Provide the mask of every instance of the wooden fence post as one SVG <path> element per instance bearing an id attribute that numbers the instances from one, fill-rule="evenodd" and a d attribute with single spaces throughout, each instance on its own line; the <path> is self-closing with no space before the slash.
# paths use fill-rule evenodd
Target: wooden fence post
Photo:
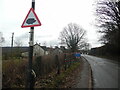
<path id="1" fill-rule="evenodd" d="M 35 59 L 35 63 L 34 63 L 33 67 L 36 72 L 37 75 L 42 75 L 43 73 L 43 69 L 42 56 L 40 56 Z"/>
<path id="2" fill-rule="evenodd" d="M 43 73 L 43 67 L 42 56 L 40 56 L 39 58 L 39 62 L 38 60 L 39 64 L 38 62 L 39 72 L 42 77 Z"/>
<path id="3" fill-rule="evenodd" d="M 66 70 L 67 67 L 66 66 L 67 63 L 66 58 L 66 54 L 64 54 L 64 69 Z"/>
<path id="4" fill-rule="evenodd" d="M 56 65 L 57 63 L 56 67 L 57 65 L 57 74 L 60 74 L 60 63 L 58 57 L 58 55 L 55 55 Z"/>

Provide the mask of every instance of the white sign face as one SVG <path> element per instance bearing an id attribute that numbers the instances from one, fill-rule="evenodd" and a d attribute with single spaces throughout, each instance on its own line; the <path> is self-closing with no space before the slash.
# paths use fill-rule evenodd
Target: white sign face
<path id="1" fill-rule="evenodd" d="M 37 13 L 35 13 L 33 8 L 31 8 L 28 13 L 21 27 L 24 28 L 24 27 L 28 27 L 41 26 L 41 23 L 36 14 Z"/>

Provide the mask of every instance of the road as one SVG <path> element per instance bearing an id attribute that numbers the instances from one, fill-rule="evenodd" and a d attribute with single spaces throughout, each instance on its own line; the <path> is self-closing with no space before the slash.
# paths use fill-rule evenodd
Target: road
<path id="1" fill-rule="evenodd" d="M 105 58 L 100 58 L 93 56 L 87 55 L 83 55 L 84 58 L 86 58 L 90 65 L 91 65 L 93 77 L 93 88 L 118 88 L 118 70 L 120 70 L 120 66 L 119 68 L 118 63 L 114 63 L 110 61 L 112 60 L 104 59 Z"/>

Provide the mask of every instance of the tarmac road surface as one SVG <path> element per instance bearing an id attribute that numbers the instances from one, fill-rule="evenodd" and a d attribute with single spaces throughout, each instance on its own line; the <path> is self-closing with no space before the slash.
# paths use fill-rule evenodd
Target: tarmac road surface
<path id="1" fill-rule="evenodd" d="M 84 58 L 87 59 L 87 60 L 91 66 L 92 70 L 93 78 L 93 88 L 120 88 L 120 83 L 119 85 L 120 80 L 117 80 L 120 79 L 120 78 L 117 77 L 119 76 L 118 73 L 118 69 L 120 72 L 120 66 L 119 68 L 118 63 L 115 63 L 110 60 L 102 58 L 100 58 L 93 56 L 87 55 L 83 55 Z"/>

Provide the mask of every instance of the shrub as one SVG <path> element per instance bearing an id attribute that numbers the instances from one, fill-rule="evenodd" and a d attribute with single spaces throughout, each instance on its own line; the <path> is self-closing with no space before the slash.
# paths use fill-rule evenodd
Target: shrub
<path id="1" fill-rule="evenodd" d="M 28 62 L 21 60 L 6 60 L 8 61 L 3 61 L 3 65 L 2 63 L 3 69 L 2 70 L 3 76 L 2 80 L 3 88 L 19 87 L 24 87 L 25 83 L 25 80 L 26 76 L 25 78 L 26 64 Z"/>
<path id="2" fill-rule="evenodd" d="M 25 87 L 26 81 L 26 73 L 27 69 L 26 71 L 28 65 L 26 64 L 28 64 L 28 60 L 22 60 L 18 59 L 16 60 L 3 60 L 3 81 L 2 85 L 3 83 L 3 88 L 19 87 Z M 59 70 L 63 65 L 64 67 L 64 54 L 61 54 L 59 55 L 57 60 L 55 59 L 55 55 L 48 55 L 40 57 L 37 57 L 33 62 L 33 68 L 37 76 L 37 77 L 44 76 L 53 71 L 53 70 L 57 71 L 58 69 L 58 61 L 59 63 Z M 68 59 L 70 56 L 71 55 L 67 55 Z"/>
<path id="3" fill-rule="evenodd" d="M 39 76 L 41 75 L 42 76 L 47 74 L 56 69 L 57 69 L 57 61 L 55 60 L 55 56 L 53 55 L 45 55 L 47 56 L 42 56 L 41 58 L 41 56 L 36 58 L 33 66 L 35 71 L 38 77 Z M 58 60 L 60 61 L 60 65 L 64 64 L 63 63 L 63 55 L 59 55 L 59 59 Z"/>

